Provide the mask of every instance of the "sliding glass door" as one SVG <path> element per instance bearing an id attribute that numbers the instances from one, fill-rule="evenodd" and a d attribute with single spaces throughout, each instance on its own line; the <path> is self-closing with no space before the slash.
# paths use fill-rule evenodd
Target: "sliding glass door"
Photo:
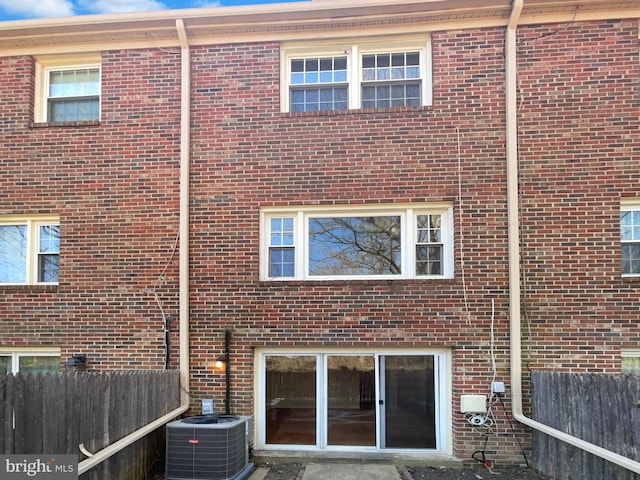
<path id="1" fill-rule="evenodd" d="M 434 356 L 430 355 L 387 355 L 380 357 L 380 407 L 382 412 L 381 431 L 381 448 L 410 449 L 436 449 L 436 408 Z"/>
<path id="2" fill-rule="evenodd" d="M 368 353 L 347 351 L 343 352 L 319 352 L 295 354 L 263 352 L 260 362 L 261 388 L 258 422 L 260 444 L 265 447 L 349 450 L 397 449 L 402 450 L 438 450 L 442 399 L 442 366 L 444 355 L 440 353 Z"/>

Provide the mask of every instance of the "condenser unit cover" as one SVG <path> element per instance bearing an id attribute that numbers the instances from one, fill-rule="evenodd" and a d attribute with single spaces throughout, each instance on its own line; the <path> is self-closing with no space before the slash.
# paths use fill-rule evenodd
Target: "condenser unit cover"
<path id="1" fill-rule="evenodd" d="M 212 414 L 186 418 L 167 424 L 167 443 L 165 480 L 240 480 L 246 478 L 253 469 L 253 465 L 248 462 L 248 441 L 251 425 L 251 417 Z"/>

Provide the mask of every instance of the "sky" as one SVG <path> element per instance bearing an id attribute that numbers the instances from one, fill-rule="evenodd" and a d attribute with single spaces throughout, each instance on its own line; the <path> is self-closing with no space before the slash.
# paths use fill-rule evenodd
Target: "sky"
<path id="1" fill-rule="evenodd" d="M 60 17 L 91 14 L 133 12 L 188 8 L 246 5 L 289 2 L 297 0 L 0 0 L 0 21 Z"/>

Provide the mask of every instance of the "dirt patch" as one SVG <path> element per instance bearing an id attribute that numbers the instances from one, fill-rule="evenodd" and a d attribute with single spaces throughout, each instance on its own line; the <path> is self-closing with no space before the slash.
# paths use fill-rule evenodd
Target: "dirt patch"
<path id="1" fill-rule="evenodd" d="M 484 467 L 472 468 L 418 467 L 405 467 L 410 477 L 406 477 L 403 467 L 398 468 L 404 480 L 485 480 L 489 479 L 502 480 L 548 480 L 551 478 L 543 475 L 529 468 L 513 466 L 505 466 L 488 469 Z"/>
<path id="2" fill-rule="evenodd" d="M 300 480 L 304 471 L 302 464 L 263 464 L 261 465 L 269 467 L 269 471 L 266 476 L 264 480 Z"/>

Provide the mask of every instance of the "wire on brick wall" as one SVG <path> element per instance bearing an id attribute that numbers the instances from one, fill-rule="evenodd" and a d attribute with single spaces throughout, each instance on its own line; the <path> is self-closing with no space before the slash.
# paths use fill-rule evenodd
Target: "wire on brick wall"
<path id="1" fill-rule="evenodd" d="M 159 309 L 163 322 L 164 351 L 165 357 L 164 365 L 165 369 L 169 369 L 170 347 L 170 318 L 166 315 L 160 298 L 157 292 L 157 288 L 164 277 L 169 266 L 172 262 L 179 243 L 180 230 L 178 229 L 175 240 L 168 259 L 163 269 L 152 286 L 150 290 Z"/>
<path id="2" fill-rule="evenodd" d="M 457 154 L 458 200 L 459 222 L 459 239 L 460 251 L 461 273 L 461 277 L 463 289 L 464 309 L 468 324 L 471 324 L 470 311 L 469 307 L 465 271 L 464 244 L 463 219 L 463 212 L 464 214 L 462 195 L 462 176 L 461 141 L 460 128 L 456 126 L 455 128 L 457 136 Z"/>

